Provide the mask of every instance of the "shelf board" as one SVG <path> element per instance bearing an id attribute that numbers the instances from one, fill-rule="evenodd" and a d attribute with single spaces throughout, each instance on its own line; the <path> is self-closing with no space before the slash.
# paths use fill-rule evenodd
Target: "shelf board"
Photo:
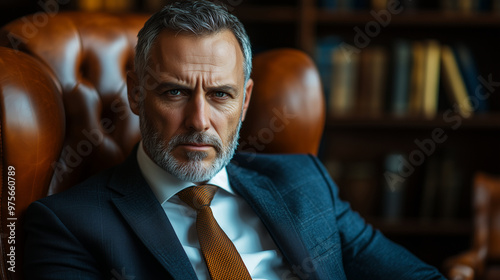
<path id="1" fill-rule="evenodd" d="M 467 13 L 432 11 L 417 11 L 415 12 L 402 13 L 395 15 L 391 15 L 390 25 L 401 26 L 424 26 L 428 27 L 443 26 L 464 26 L 471 27 L 500 26 L 500 13 L 485 12 L 481 13 L 475 12 Z M 316 17 L 318 23 L 344 25 L 353 25 L 364 24 L 371 21 L 376 21 L 369 11 L 344 12 L 323 10 L 317 10 Z"/>
<path id="2" fill-rule="evenodd" d="M 234 7 L 234 11 L 231 12 L 237 16 L 240 20 L 250 22 L 285 22 L 294 23 L 298 21 L 299 17 L 299 13 L 298 9 L 292 6 L 265 6 L 249 5 L 245 5 L 240 7 Z"/>
<path id="3" fill-rule="evenodd" d="M 397 128 L 410 129 L 431 129 L 439 127 L 445 129 L 452 129 L 458 124 L 456 119 L 450 120 L 441 116 L 434 119 L 426 119 L 414 117 L 396 117 L 385 115 L 384 116 L 370 117 L 350 116 L 352 117 L 332 117 L 328 118 L 326 128 L 329 129 L 359 129 L 363 128 L 376 129 L 393 129 Z M 461 123 L 460 126 L 454 129 L 470 129 L 493 130 L 500 130 L 500 113 L 492 113 L 488 114 L 476 115 L 470 118 L 460 118 Z M 453 115 L 455 119 L 458 116 Z"/>
<path id="4" fill-rule="evenodd" d="M 400 221 L 388 221 L 381 218 L 367 218 L 367 222 L 371 224 L 385 234 L 390 235 L 436 235 L 453 236 L 462 235 L 466 236 L 473 234 L 473 222 L 466 220 L 432 220 L 426 221 L 414 219 L 403 219 Z"/>
<path id="5" fill-rule="evenodd" d="M 473 26 L 479 27 L 490 26 L 500 26 L 500 13 L 486 12 L 475 12 L 467 13 L 434 11 L 418 11 L 391 15 L 390 24 L 405 26 Z M 299 20 L 300 12 L 298 8 L 293 6 L 281 6 L 245 5 L 235 7 L 233 12 L 240 20 L 255 22 L 295 22 Z M 320 9 L 311 10 L 310 16 L 320 24 L 354 25 L 363 24 L 375 20 L 374 16 L 370 14 L 370 11 L 332 11 Z"/>

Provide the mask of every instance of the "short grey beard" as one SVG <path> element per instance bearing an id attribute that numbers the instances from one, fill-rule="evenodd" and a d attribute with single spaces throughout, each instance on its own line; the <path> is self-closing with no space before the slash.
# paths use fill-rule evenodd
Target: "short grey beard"
<path id="1" fill-rule="evenodd" d="M 242 123 L 241 115 L 237 127 L 230 137 L 229 145 L 224 149 L 221 139 L 216 136 L 193 131 L 189 133 L 180 135 L 176 135 L 166 144 L 159 133 L 155 131 L 151 125 L 146 121 L 142 106 L 140 106 L 140 126 L 143 139 L 143 145 L 156 164 L 169 173 L 183 181 L 192 182 L 205 182 L 211 179 L 230 162 L 238 146 L 239 133 Z M 216 158 L 208 167 L 204 167 L 203 158 L 204 160 L 209 154 L 205 152 L 195 152 L 193 151 L 187 152 L 188 163 L 180 163 L 171 153 L 179 144 L 187 142 L 192 143 L 204 143 L 213 145 L 216 151 Z"/>

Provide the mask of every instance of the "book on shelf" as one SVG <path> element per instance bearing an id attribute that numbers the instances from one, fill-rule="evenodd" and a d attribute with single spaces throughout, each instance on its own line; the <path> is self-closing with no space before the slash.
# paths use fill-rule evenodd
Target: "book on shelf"
<path id="1" fill-rule="evenodd" d="M 348 11 L 359 10 L 365 10 L 370 8 L 370 0 L 322 0 L 318 3 L 320 8 L 324 8 L 328 10 Z"/>
<path id="2" fill-rule="evenodd" d="M 359 75 L 357 91 L 357 96 L 355 96 L 355 111 L 356 115 L 367 116 L 372 116 L 381 115 L 384 111 L 384 103 L 386 88 L 387 54 L 385 49 L 379 46 L 367 48 L 360 53 L 359 62 Z"/>
<path id="3" fill-rule="evenodd" d="M 440 69 L 440 58 L 441 54 L 440 43 L 435 40 L 428 40 L 424 42 L 424 55 L 425 59 L 424 66 L 424 77 L 423 88 L 424 86 L 422 97 L 422 112 L 424 117 L 430 119 L 434 118 L 437 114 L 438 102 L 439 85 Z"/>
<path id="4" fill-rule="evenodd" d="M 451 109 L 458 112 L 462 117 L 470 117 L 474 111 L 483 113 L 488 111 L 488 104 L 484 97 L 484 87 L 481 83 L 478 69 L 475 60 L 471 51 L 466 45 L 457 43 L 451 47 L 434 39 L 410 41 L 400 39 L 395 41 L 390 48 L 376 45 L 366 47 L 357 52 L 347 50 L 339 37 L 318 42 L 316 58 L 323 82 L 330 117 L 341 117 L 353 115 L 367 117 L 374 117 L 389 113 L 394 116 L 402 117 L 407 116 L 431 119 L 436 118 L 440 110 Z"/>
<path id="5" fill-rule="evenodd" d="M 366 10 L 372 8 L 370 4 L 370 0 L 353 0 L 354 2 L 354 9 L 359 10 Z"/>
<path id="6" fill-rule="evenodd" d="M 338 186 L 341 199 L 350 203 L 351 208 L 355 211 L 359 212 L 362 216 L 369 216 L 374 214 L 378 190 L 377 188 L 378 182 L 378 174 L 376 168 L 376 162 L 367 160 L 365 161 L 341 161 L 332 159 L 328 159 L 325 163 L 325 166 L 332 177 Z"/>
<path id="7" fill-rule="evenodd" d="M 337 5 L 336 9 L 342 11 L 349 11 L 354 9 L 354 1 L 352 0 L 335 0 L 337 1 Z"/>
<path id="8" fill-rule="evenodd" d="M 355 94 L 358 70 L 358 59 L 359 55 L 356 53 L 348 53 L 343 48 L 339 47 L 332 50 L 331 59 L 333 67 L 332 75 L 330 81 L 331 83 L 330 88 L 328 112 L 332 116 L 345 116 L 353 113 L 355 105 Z"/>
<path id="9" fill-rule="evenodd" d="M 456 219 L 458 216 L 461 195 L 464 188 L 464 182 L 462 178 L 462 173 L 460 167 L 457 163 L 456 157 L 452 150 L 447 150 L 443 156 L 441 167 L 441 180 L 439 194 L 438 215 L 441 219 L 448 220 Z"/>
<path id="10" fill-rule="evenodd" d="M 392 50 L 392 86 L 389 101 L 389 109 L 392 114 L 396 116 L 402 116 L 406 115 L 408 111 L 411 69 L 412 65 L 412 59 L 411 44 L 405 40 L 398 40 L 393 43 Z"/>
<path id="11" fill-rule="evenodd" d="M 488 112 L 489 108 L 488 104 L 487 99 L 481 97 L 482 93 L 477 91 L 485 90 L 479 81 L 478 77 L 480 76 L 475 60 L 471 50 L 466 44 L 462 43 L 457 43 L 452 46 L 453 52 L 460 70 L 461 75 L 464 81 L 467 92 L 470 99 L 476 102 L 473 107 L 475 113 L 483 113 Z"/>
<path id="12" fill-rule="evenodd" d="M 321 0 L 317 3 L 319 8 L 323 8 L 329 10 L 344 11 L 367 10 L 386 10 L 388 5 L 392 5 L 392 0 Z M 412 11 L 417 9 L 417 0 L 400 0 L 399 3 L 404 9 L 406 11 Z"/>
<path id="13" fill-rule="evenodd" d="M 343 163 L 339 160 L 334 159 L 330 158 L 328 158 L 324 161 L 324 165 L 329 174 L 333 180 L 336 184 L 339 184 L 344 173 L 344 167 Z"/>
<path id="14" fill-rule="evenodd" d="M 448 12 L 469 12 L 488 11 L 492 9 L 491 0 L 441 0 L 440 7 L 443 11 Z M 492 1 L 495 2 L 495 0 Z"/>
<path id="15" fill-rule="evenodd" d="M 368 111 L 370 106 L 370 92 L 372 84 L 374 80 L 374 72 L 371 66 L 372 62 L 372 52 L 371 48 L 365 48 L 360 52 L 359 59 L 358 85 L 357 87 L 355 101 L 355 107 L 354 112 L 356 115 L 360 115 L 364 116 L 368 115 Z"/>
<path id="16" fill-rule="evenodd" d="M 461 75 L 458 65 L 451 47 L 444 45 L 442 49 L 443 77 L 445 85 L 445 89 L 452 103 L 452 106 L 456 107 L 459 113 L 462 117 L 467 118 L 471 116 L 473 112 L 472 106 L 470 102 L 466 87 Z"/>
<path id="17" fill-rule="evenodd" d="M 476 0 L 459 0 L 458 3 L 458 10 L 464 12 L 469 12 L 474 11 L 478 9 L 478 1 Z"/>
<path id="18" fill-rule="evenodd" d="M 388 0 L 371 0 L 371 7 L 376 10 L 382 10 L 387 8 Z"/>
<path id="19" fill-rule="evenodd" d="M 383 180 L 382 211 L 382 217 L 387 220 L 394 221 L 401 219 L 404 214 L 404 199 L 407 186 L 406 178 L 402 177 L 399 173 L 404 169 L 403 162 L 405 161 L 403 154 L 395 153 L 386 156 L 384 164 L 385 170 L 383 176 L 384 180 Z"/>
<path id="20" fill-rule="evenodd" d="M 415 116 L 419 116 L 423 109 L 424 79 L 425 81 L 425 48 L 423 42 L 419 41 L 414 41 L 412 44 L 412 62 L 410 86 L 408 110 L 408 114 Z"/>
<path id="21" fill-rule="evenodd" d="M 331 54 L 333 49 L 337 48 L 342 42 L 341 38 L 334 36 L 329 36 L 321 38 L 317 41 L 315 52 L 315 61 L 319 71 L 324 93 L 325 94 L 326 104 L 328 104 L 329 100 L 330 87 L 333 67 L 332 66 Z"/>
<path id="22" fill-rule="evenodd" d="M 419 9 L 418 5 L 419 1 L 413 0 L 399 0 L 399 2 L 402 6 L 404 10 L 402 11 L 408 13 L 409 13 L 417 11 Z"/>
<path id="23" fill-rule="evenodd" d="M 500 0 L 492 0 L 492 11 L 496 12 L 500 12 Z"/>
<path id="24" fill-rule="evenodd" d="M 458 5 L 458 1 L 456 0 L 441 0 L 440 3 L 441 9 L 444 11 L 457 11 L 459 10 Z"/>
<path id="25" fill-rule="evenodd" d="M 372 47 L 371 61 L 370 67 L 373 73 L 368 94 L 370 107 L 368 109 L 368 114 L 372 116 L 379 115 L 383 113 L 385 104 L 384 100 L 386 99 L 386 90 L 387 63 L 387 53 L 385 48 L 381 47 Z"/>
<path id="26" fill-rule="evenodd" d="M 350 202 L 352 209 L 358 212 L 363 216 L 368 216 L 374 213 L 377 191 L 377 179 L 375 163 L 370 161 L 354 161 L 346 163 L 346 167 L 343 181 L 344 185 L 342 187 L 345 201 Z"/>
<path id="27" fill-rule="evenodd" d="M 440 153 L 429 157 L 424 166 L 424 178 L 419 214 L 420 218 L 425 221 L 435 219 L 452 220 L 458 218 L 461 197 L 464 189 L 464 183 L 460 166 L 457 162 L 456 153 L 451 149 L 447 149 Z"/>
<path id="28" fill-rule="evenodd" d="M 338 8 L 337 0 L 321 0 L 317 2 L 320 8 L 323 8 L 329 10 L 334 10 Z"/>
<path id="29" fill-rule="evenodd" d="M 411 12 L 423 10 L 433 10 L 452 13 L 468 13 L 479 12 L 500 11 L 500 0 L 451 0 L 429 1 L 426 2 L 414 0 L 400 0 L 397 7 L 402 7 L 404 12 Z M 377 11 L 387 9 L 388 5 L 393 5 L 391 0 L 320 0 L 317 7 L 329 10 L 343 11 L 366 10 L 370 10 L 372 9 Z"/>
<path id="30" fill-rule="evenodd" d="M 438 191 L 441 181 L 440 172 L 441 174 L 441 157 L 438 155 L 433 155 L 428 158 L 425 164 L 424 169 L 424 173 L 423 188 L 420 207 L 419 215 L 421 219 L 425 221 L 433 219 L 435 215 L 436 211 Z"/>

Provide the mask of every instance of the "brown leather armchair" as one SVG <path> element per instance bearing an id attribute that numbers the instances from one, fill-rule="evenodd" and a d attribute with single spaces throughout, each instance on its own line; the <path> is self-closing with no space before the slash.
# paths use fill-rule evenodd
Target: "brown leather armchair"
<path id="1" fill-rule="evenodd" d="M 446 260 L 444 265 L 450 280 L 494 279 L 500 279 L 500 177 L 496 177 L 480 172 L 475 175 L 473 184 L 474 192 L 473 200 L 474 208 L 474 235 L 472 247 L 470 250 Z"/>
<path id="2" fill-rule="evenodd" d="M 22 216 L 27 206 L 32 202 L 45 196 L 65 190 L 95 173 L 121 162 L 128 155 L 140 138 L 138 118 L 129 111 L 126 93 L 126 72 L 132 68 L 136 34 L 146 20 L 147 15 L 114 15 L 98 13 L 62 12 L 57 14 L 45 15 L 45 21 L 40 21 L 40 16 L 27 16 L 9 23 L 0 30 L 0 81 L 1 143 L 0 147 L 2 178 L 0 222 L 1 220 L 1 279 L 22 279 Z M 266 52 L 255 56 L 253 77 L 255 85 L 250 108 L 242 129 L 240 146 L 243 151 L 275 153 L 317 153 L 325 118 L 324 102 L 318 72 L 310 58 L 299 50 L 281 49 Z M 8 270 L 12 267 L 10 259 L 14 259 L 16 273 Z M 16 256 L 11 255 L 12 245 Z"/>

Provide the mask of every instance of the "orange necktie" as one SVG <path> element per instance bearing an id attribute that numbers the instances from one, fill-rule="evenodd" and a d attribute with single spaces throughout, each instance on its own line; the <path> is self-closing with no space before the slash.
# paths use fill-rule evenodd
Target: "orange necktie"
<path id="1" fill-rule="evenodd" d="M 179 198 L 191 207 L 197 211 L 196 228 L 202 253 L 206 262 L 212 280 L 243 279 L 252 279 L 246 268 L 242 259 L 231 241 L 220 227 L 214 217 L 210 205 L 218 187 L 211 185 L 203 185 L 201 186 L 194 186 L 183 190 L 178 193 Z"/>

